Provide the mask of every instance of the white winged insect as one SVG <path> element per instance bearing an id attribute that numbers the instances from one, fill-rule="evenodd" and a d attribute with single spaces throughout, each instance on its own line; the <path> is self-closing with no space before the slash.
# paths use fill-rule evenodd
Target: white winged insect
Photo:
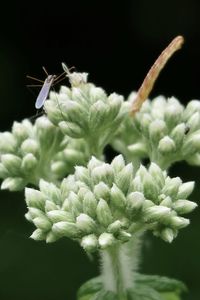
<path id="1" fill-rule="evenodd" d="M 35 108 L 38 109 L 42 108 L 48 96 L 50 90 L 53 85 L 59 82 L 65 78 L 60 78 L 66 73 L 64 72 L 58 76 L 54 75 L 49 75 L 44 67 L 43 68 L 43 69 L 45 72 L 47 76 L 47 77 L 44 82 L 34 77 L 28 76 L 27 77 L 29 78 L 40 82 L 43 83 L 42 87 L 37 97 L 35 104 Z M 40 85 L 30 85 L 33 86 L 42 86 Z"/>

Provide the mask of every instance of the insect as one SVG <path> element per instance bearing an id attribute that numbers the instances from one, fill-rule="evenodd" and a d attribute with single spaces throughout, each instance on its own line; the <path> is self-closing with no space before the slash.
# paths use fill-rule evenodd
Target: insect
<path id="1" fill-rule="evenodd" d="M 35 108 L 38 109 L 42 108 L 48 96 L 50 90 L 52 86 L 63 80 L 62 76 L 66 73 L 64 72 L 58 76 L 54 75 L 49 75 L 44 67 L 42 68 L 47 76 L 44 82 L 43 81 L 31 76 L 28 76 L 26 77 L 40 82 L 43 84 L 41 89 L 37 97 L 35 104 Z M 42 86 L 40 85 L 28 85 L 31 86 Z"/>
<path id="2" fill-rule="evenodd" d="M 143 103 L 148 97 L 159 74 L 169 59 L 174 53 L 175 52 L 181 48 L 184 41 L 184 39 L 182 36 L 178 36 L 172 40 L 170 44 L 166 47 L 158 57 L 150 69 L 145 78 L 141 86 L 138 91 L 137 95 L 133 102 L 131 110 L 131 114 L 133 115 L 138 111 L 139 111 Z"/>

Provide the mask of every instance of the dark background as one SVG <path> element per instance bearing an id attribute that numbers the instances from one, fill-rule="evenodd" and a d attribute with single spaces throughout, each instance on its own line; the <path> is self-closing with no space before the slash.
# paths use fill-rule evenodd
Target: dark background
<path id="1" fill-rule="evenodd" d="M 168 96 L 174 95 L 184 103 L 195 98 L 200 100 L 200 2 L 193 0 L 157 1 L 79 1 L 67 1 L 63 4 L 57 1 L 46 3 L 27 2 L 23 4 L 19 2 L 8 2 L 6 7 L 5 1 L 0 13 L 0 131 L 9 130 L 14 119 L 19 121 L 35 114 L 34 102 L 38 92 L 34 88 L 32 93 L 25 86 L 31 82 L 26 79 L 27 74 L 44 80 L 45 76 L 41 66 L 45 66 L 50 74 L 58 74 L 62 72 L 60 63 L 64 61 L 70 66 L 75 66 L 77 70 L 89 72 L 91 81 L 104 88 L 109 93 L 115 91 L 126 96 L 133 90 L 137 90 L 150 66 L 158 55 L 164 48 L 176 35 L 181 34 L 185 36 L 185 44 L 182 50 L 175 54 L 166 67 L 159 78 L 151 95 L 155 96 L 161 94 Z M 40 242 L 33 241 L 28 238 L 34 227 L 26 221 L 24 217 L 26 210 L 23 193 L 0 192 L 0 300 L 45 300 L 73 300 L 77 289 L 81 283 L 98 274 L 97 261 L 90 262 L 79 246 L 69 240 L 62 240 L 50 245 Z M 141 262 L 141 271 L 147 273 L 171 276 L 182 280 L 188 285 L 190 292 L 185 298 L 189 300 L 200 299 L 200 289 L 199 285 L 200 271 L 200 240 L 199 236 L 200 214 L 198 210 L 191 214 L 191 225 L 180 233 L 177 239 L 170 245 L 158 239 L 146 236 L 144 246 L 144 255 Z M 200 184 L 198 168 L 193 168 L 181 163 L 172 168 L 171 174 L 181 176 L 184 181 L 197 180 L 196 188 L 191 200 L 198 201 L 198 197 Z"/>

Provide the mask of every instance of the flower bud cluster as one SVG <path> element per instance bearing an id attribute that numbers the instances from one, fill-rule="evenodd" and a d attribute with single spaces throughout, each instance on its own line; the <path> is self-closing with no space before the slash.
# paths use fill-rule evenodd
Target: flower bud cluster
<path id="1" fill-rule="evenodd" d="M 26 119 L 20 123 L 18 122 L 14 122 L 11 132 L 6 132 L 0 133 L 0 176 L 3 180 L 1 187 L 1 189 L 8 189 L 12 191 L 22 190 L 28 183 L 38 185 L 40 177 L 51 181 L 55 181 L 73 171 L 74 164 L 83 162 L 85 158 L 83 149 L 84 145 L 82 141 L 78 140 L 71 141 L 73 139 L 64 137 L 59 128 L 54 126 L 44 115 L 36 120 L 35 125 Z"/>
<path id="2" fill-rule="evenodd" d="M 51 92 L 49 100 L 46 101 L 44 106 L 48 117 L 51 121 L 61 129 L 64 134 L 74 138 L 83 138 L 93 140 L 95 139 L 96 143 L 101 147 L 108 143 L 108 137 L 114 133 L 120 124 L 123 118 L 123 114 L 121 108 L 123 101 L 123 97 L 115 93 L 108 96 L 103 89 L 87 82 L 87 77 L 83 76 L 84 80 L 80 80 L 81 73 L 75 73 L 70 74 L 71 89 L 62 85 L 59 93 Z"/>
<path id="3" fill-rule="evenodd" d="M 28 208 L 27 219 L 33 222 L 37 228 L 33 233 L 31 237 L 36 240 L 41 240 L 45 239 L 48 242 L 52 242 L 62 237 L 68 237 L 79 241 L 82 247 L 89 252 L 99 249 L 103 249 L 120 241 L 122 243 L 127 241 L 140 230 L 152 230 L 154 234 L 159 236 L 170 243 L 176 235 L 179 229 L 189 225 L 189 220 L 180 216 L 193 210 L 197 204 L 185 199 L 192 193 L 194 182 L 183 183 L 179 177 L 175 178 L 170 178 L 153 162 L 147 170 L 143 165 L 139 168 L 135 175 L 134 174 L 132 163 L 126 165 L 122 155 L 118 155 L 110 164 L 101 161 L 93 157 L 88 163 L 87 167 L 77 166 L 74 175 L 70 175 L 62 181 L 60 188 L 51 183 L 41 180 L 39 185 L 40 191 L 28 188 L 26 190 L 26 201 Z"/>
<path id="4" fill-rule="evenodd" d="M 114 148 L 123 153 L 127 157 L 141 157 L 139 158 L 149 157 L 151 161 L 155 162 L 163 168 L 167 167 L 172 163 L 176 161 L 185 160 L 189 163 L 195 165 L 200 165 L 200 101 L 196 100 L 191 100 L 185 108 L 176 98 L 172 97 L 168 99 L 162 96 L 160 96 L 150 101 L 146 101 L 139 112 L 133 117 L 127 115 L 126 119 L 123 123 L 113 143 Z M 131 94 L 126 104 L 124 104 L 126 111 L 130 110 L 131 104 L 134 94 Z"/>

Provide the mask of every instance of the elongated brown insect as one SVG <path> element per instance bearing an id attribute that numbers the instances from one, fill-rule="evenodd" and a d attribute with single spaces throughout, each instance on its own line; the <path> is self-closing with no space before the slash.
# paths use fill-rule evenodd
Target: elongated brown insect
<path id="1" fill-rule="evenodd" d="M 165 48 L 156 60 L 150 69 L 137 93 L 136 97 L 133 101 L 131 109 L 131 114 L 133 117 L 135 113 L 140 110 L 141 107 L 143 103 L 148 97 L 150 93 L 159 74 L 169 59 L 175 52 L 181 48 L 183 43 L 184 43 L 184 39 L 183 36 L 177 36 L 177 37 L 173 39 L 171 43 Z"/>

